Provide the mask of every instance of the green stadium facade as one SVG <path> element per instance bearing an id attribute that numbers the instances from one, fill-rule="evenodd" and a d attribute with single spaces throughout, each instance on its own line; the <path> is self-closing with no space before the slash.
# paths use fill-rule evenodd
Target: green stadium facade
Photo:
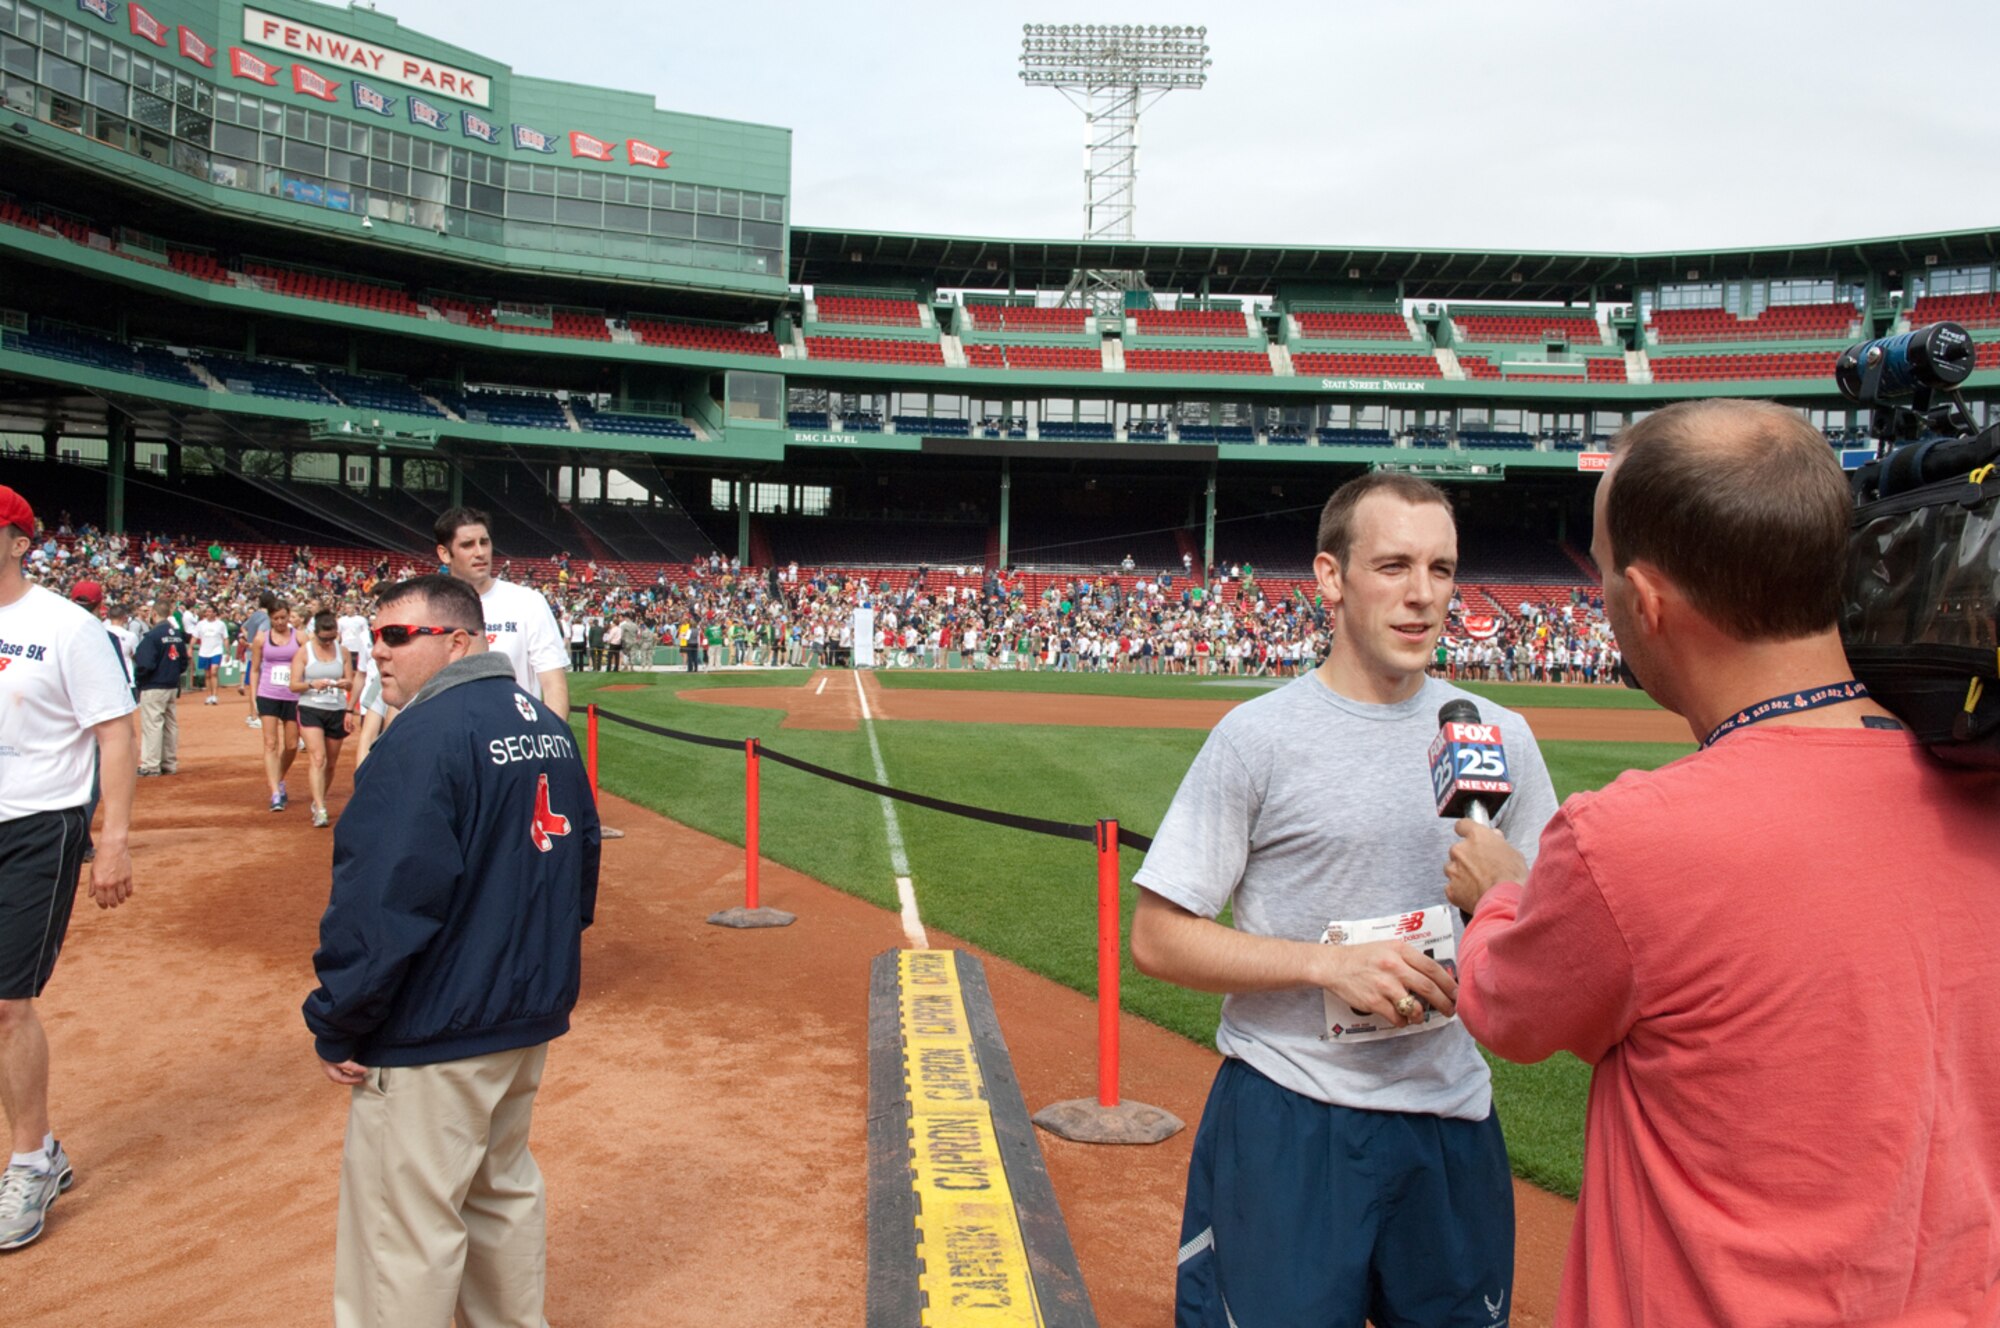
<path id="1" fill-rule="evenodd" d="M 1311 509 L 1344 476 L 1375 465 L 1408 468 L 1451 485 L 1475 528 L 1574 549 L 1605 439 L 1637 414 L 1682 397 L 1740 394 L 1786 401 L 1858 454 L 1865 420 L 1834 392 L 1830 365 L 1841 346 L 1939 317 L 1966 323 L 1980 344 L 1967 394 L 1982 422 L 2000 390 L 2000 230 L 1700 253 L 1546 253 L 1036 240 L 814 229 L 792 224 L 790 131 L 663 110 L 649 96 L 550 82 L 404 28 L 384 13 L 288 0 L 0 0 L 0 467 L 45 488 L 57 468 L 80 519 L 270 530 L 289 538 L 421 549 L 427 514 L 459 498 L 499 506 L 544 542 L 619 558 L 679 560 L 718 545 L 749 561 L 1115 565 L 1138 544 L 1140 562 L 1239 560 L 1310 539 Z M 1120 317 L 1059 306 L 1078 270 L 1143 272 Z"/>

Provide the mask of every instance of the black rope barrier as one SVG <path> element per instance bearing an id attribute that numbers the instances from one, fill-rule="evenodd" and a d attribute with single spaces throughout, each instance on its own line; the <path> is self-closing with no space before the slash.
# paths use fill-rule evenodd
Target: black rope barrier
<path id="1" fill-rule="evenodd" d="M 595 709 L 600 718 L 661 737 L 715 748 L 743 750 L 744 740 L 734 740 L 689 733 L 665 728 L 617 714 L 600 706 Z"/>
<path id="2" fill-rule="evenodd" d="M 959 803 L 883 785 L 790 756 L 759 743 L 758 756 L 813 776 L 920 807 L 986 823 L 1054 837 L 1095 842 L 1095 824 L 1072 824 Z M 618 714 L 598 706 L 596 712 L 600 718 L 660 737 L 716 748 L 744 750 L 745 740 L 724 739 L 672 730 Z M 1119 845 L 1144 852 L 1151 847 L 1152 837 L 1119 826 Z"/>

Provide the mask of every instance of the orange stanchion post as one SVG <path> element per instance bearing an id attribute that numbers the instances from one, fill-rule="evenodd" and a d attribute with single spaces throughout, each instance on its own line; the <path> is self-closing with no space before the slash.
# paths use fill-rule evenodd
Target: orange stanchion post
<path id="1" fill-rule="evenodd" d="M 596 704 L 590 704 L 587 708 L 587 772 L 594 804 L 599 801 L 598 794 L 599 721 Z"/>
<path id="2" fill-rule="evenodd" d="M 1140 1144 L 1157 1143 L 1184 1128 L 1179 1118 L 1161 1108 L 1122 1099 L 1120 1085 L 1121 883 L 1118 824 L 1114 818 L 1096 822 L 1098 965 L 1098 1081 L 1096 1097 L 1059 1101 L 1034 1113 L 1034 1124 L 1063 1138 L 1083 1143 Z"/>
<path id="3" fill-rule="evenodd" d="M 1105 1108 L 1119 1105 L 1119 1029 L 1121 957 L 1120 872 L 1117 821 L 1100 819 L 1097 823 L 1098 877 L 1098 1011 L 1099 1033 L 1098 1103 Z"/>
<path id="4" fill-rule="evenodd" d="M 760 907 L 759 880 L 759 773 L 758 741 L 755 737 L 745 739 L 746 761 L 745 807 L 746 878 L 745 895 L 745 909 L 755 911 Z"/>
<path id="5" fill-rule="evenodd" d="M 745 758 L 744 815 L 745 864 L 744 904 L 712 914 L 708 920 L 711 924 L 735 928 L 758 928 L 790 925 L 795 919 L 795 914 L 761 905 L 759 828 L 760 816 L 760 746 L 758 738 L 750 737 L 744 741 Z"/>

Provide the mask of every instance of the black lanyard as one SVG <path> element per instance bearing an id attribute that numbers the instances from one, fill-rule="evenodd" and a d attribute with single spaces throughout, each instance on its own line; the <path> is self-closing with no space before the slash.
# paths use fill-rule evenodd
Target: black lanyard
<path id="1" fill-rule="evenodd" d="M 1774 697 L 1742 709 L 1715 727 L 1702 742 L 1702 748 L 1710 747 L 1721 738 L 1734 731 L 1780 714 L 1794 714 L 1851 701 L 1867 699 L 1870 695 L 1866 686 L 1858 680 L 1850 680 Z"/>

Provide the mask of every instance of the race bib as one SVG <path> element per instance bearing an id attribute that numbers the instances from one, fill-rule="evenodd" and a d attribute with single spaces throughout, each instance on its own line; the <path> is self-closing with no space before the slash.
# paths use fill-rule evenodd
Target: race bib
<path id="1" fill-rule="evenodd" d="M 290 670 L 289 665 L 273 665 L 271 669 L 271 681 L 274 686 L 290 686 Z"/>
<path id="2" fill-rule="evenodd" d="M 1432 960 L 1456 979 L 1456 911 L 1442 902 L 1416 911 L 1356 921 L 1337 921 L 1329 923 L 1321 939 L 1324 944 L 1350 945 L 1381 941 L 1401 941 Z M 1323 1040 L 1340 1043 L 1373 1041 L 1431 1032 L 1455 1020 L 1427 1006 L 1422 1021 L 1398 1028 L 1372 1012 L 1356 1010 L 1331 992 L 1324 992 L 1325 1027 L 1322 1033 Z"/>

